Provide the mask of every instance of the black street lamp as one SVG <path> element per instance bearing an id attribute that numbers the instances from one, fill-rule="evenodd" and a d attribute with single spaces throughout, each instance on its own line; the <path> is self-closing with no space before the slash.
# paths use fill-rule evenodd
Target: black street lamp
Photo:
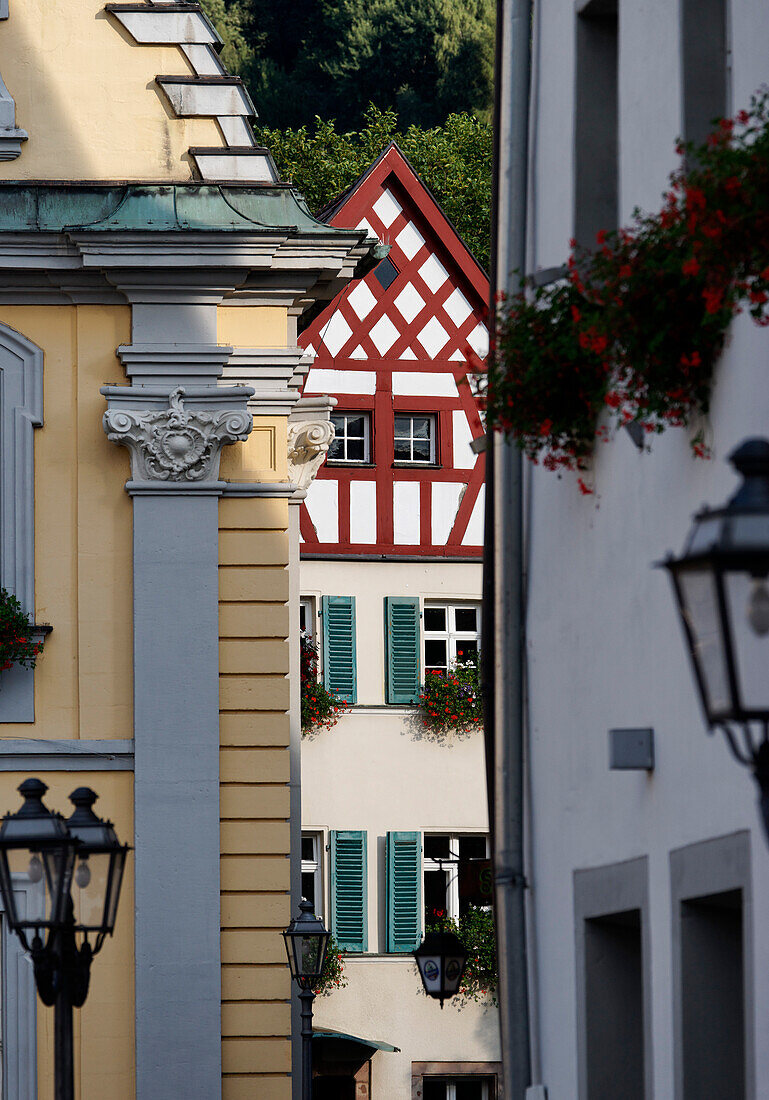
<path id="1" fill-rule="evenodd" d="M 427 932 L 421 945 L 413 952 L 425 991 L 430 996 L 439 1000 L 442 1010 L 444 1001 L 457 993 L 465 969 L 467 954 L 464 945 L 454 933 L 447 931 Z"/>
<path id="2" fill-rule="evenodd" d="M 302 1100 L 312 1100 L 312 1007 L 316 989 L 320 982 L 330 937 L 321 920 L 315 917 L 313 903 L 303 898 L 300 904 L 300 915 L 292 920 L 288 928 L 283 933 L 292 979 L 298 983 L 301 1004 L 302 1072 Z"/>
<path id="3" fill-rule="evenodd" d="M 769 837 L 769 586 L 769 441 L 755 437 L 744 442 L 728 459 L 744 479 L 734 496 L 720 509 L 704 509 L 696 515 L 681 558 L 669 557 L 662 563 L 671 574 L 701 702 L 710 731 L 721 728 L 735 757 L 752 770 L 760 789 L 760 806 L 766 832 Z"/>
<path id="4" fill-rule="evenodd" d="M 98 818 L 91 807 L 98 796 L 88 788 L 79 788 L 70 796 L 76 808 L 69 821 L 47 809 L 41 800 L 48 787 L 42 781 L 30 778 L 18 788 L 25 800 L 17 814 L 5 814 L 0 832 L 0 891 L 8 923 L 32 958 L 38 994 L 45 1005 L 55 1005 L 55 1100 L 74 1100 L 73 1045 L 73 1007 L 81 1007 L 87 998 L 92 956 L 99 951 L 106 935 L 113 933 L 125 861 L 129 846 L 120 844 L 111 824 Z M 34 905 L 23 918 L 18 911 L 13 889 L 15 876 L 41 884 L 42 914 Z"/>

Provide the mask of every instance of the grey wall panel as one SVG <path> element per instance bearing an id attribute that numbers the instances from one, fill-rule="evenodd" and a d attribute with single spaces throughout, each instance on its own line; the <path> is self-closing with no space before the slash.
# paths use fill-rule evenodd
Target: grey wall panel
<path id="1" fill-rule="evenodd" d="M 156 1100 L 159 1096 L 212 1099 L 221 1093 L 218 651 L 218 547 L 217 496 L 160 493 L 134 497 L 134 571 L 136 906 L 136 1027 L 138 1100 Z"/>

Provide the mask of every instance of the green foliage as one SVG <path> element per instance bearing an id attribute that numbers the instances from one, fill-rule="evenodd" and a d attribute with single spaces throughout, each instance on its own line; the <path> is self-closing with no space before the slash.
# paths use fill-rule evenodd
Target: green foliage
<path id="1" fill-rule="evenodd" d="M 318 650 L 309 638 L 302 634 L 301 640 L 301 727 L 303 736 L 315 733 L 322 729 L 331 729 L 336 723 L 340 715 L 350 708 L 333 693 L 328 691 L 318 679 Z"/>
<path id="2" fill-rule="evenodd" d="M 483 721 L 483 711 L 480 666 L 480 655 L 476 652 L 468 660 L 455 662 L 447 674 L 437 671 L 427 672 L 423 691 L 419 697 L 419 707 L 422 720 L 431 732 L 442 736 L 450 732 L 467 733 L 479 728 Z"/>
<path id="3" fill-rule="evenodd" d="M 360 127 L 366 105 L 372 100 L 380 109 L 397 109 L 407 125 L 438 126 L 451 112 L 470 111 L 488 119 L 492 103 L 495 7 L 491 0 L 296 0 L 289 15 L 271 0 L 202 0 L 228 46 L 227 64 L 246 81 L 261 117 L 270 128 L 301 127 L 317 115 L 334 119 L 344 128 Z M 246 52 L 235 44 L 241 37 L 248 43 Z"/>
<path id="4" fill-rule="evenodd" d="M 362 175 L 391 141 L 395 140 L 434 195 L 480 264 L 488 269 L 491 196 L 492 134 L 490 125 L 469 114 L 451 114 L 443 126 L 425 130 L 413 125 L 399 132 L 397 114 L 393 109 L 382 110 L 370 103 L 361 130 L 341 133 L 333 122 L 316 118 L 312 131 L 305 126 L 294 130 L 262 128 L 256 131 L 258 140 L 270 149 L 284 178 L 291 180 L 304 195 L 311 210 L 317 212 L 336 198 Z"/>
<path id="5" fill-rule="evenodd" d="M 645 433 L 658 433 L 672 426 L 694 426 L 708 413 L 713 372 L 733 316 L 746 308 L 758 325 L 769 325 L 769 92 L 753 98 L 749 111 L 740 111 L 735 122 L 724 118 L 702 147 L 678 145 L 683 164 L 672 176 L 661 212 L 652 215 L 636 211 L 631 228 L 599 233 L 595 252 L 575 250 L 570 259 L 568 282 L 516 295 L 501 310 L 496 358 L 491 368 L 487 398 L 489 418 L 495 427 L 512 436 L 529 457 L 550 469 L 587 469 L 596 439 L 610 439 L 610 425 L 638 424 Z M 700 428 L 690 440 L 696 457 L 710 457 Z M 580 478 L 581 492 L 592 492 Z"/>
<path id="6" fill-rule="evenodd" d="M 450 931 L 457 935 L 463 944 L 467 953 L 466 967 L 458 992 L 451 1001 L 460 1008 L 470 1002 L 497 1004 L 498 968 L 494 922 L 492 911 L 471 906 L 467 913 L 460 917 L 458 922 L 442 913 L 436 913 L 434 921 L 426 925 L 426 932 Z"/>
<path id="7" fill-rule="evenodd" d="M 31 640 L 33 625 L 31 619 L 23 610 L 17 599 L 4 588 L 0 588 L 0 672 L 9 669 L 15 664 L 28 668 L 34 668 L 42 645 Z"/>
<path id="8" fill-rule="evenodd" d="M 348 984 L 344 969 L 344 952 L 332 935 L 329 940 L 319 985 L 314 991 L 316 995 L 325 996 Z"/>

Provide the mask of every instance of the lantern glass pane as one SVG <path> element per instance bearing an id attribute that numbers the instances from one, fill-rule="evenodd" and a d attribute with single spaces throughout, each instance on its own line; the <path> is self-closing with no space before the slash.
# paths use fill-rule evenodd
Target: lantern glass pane
<path id="1" fill-rule="evenodd" d="M 42 860 L 44 871 L 43 880 L 45 884 L 43 921 L 55 925 L 63 922 L 66 916 L 66 910 L 71 881 L 74 858 L 74 849 L 67 845 L 61 848 L 55 847 L 44 849 L 38 857 Z M 29 851 L 26 851 L 27 869 L 31 867 L 32 857 Z"/>
<path id="2" fill-rule="evenodd" d="M 729 610 L 735 656 L 735 665 L 741 709 L 756 712 L 769 718 L 769 585 L 766 578 L 754 578 L 748 572 L 728 573 L 725 578 L 725 591 Z"/>
<path id="3" fill-rule="evenodd" d="M 76 858 L 71 890 L 73 902 L 75 925 L 83 931 L 100 931 L 104 924 L 110 866 L 110 853 L 102 852 Z"/>
<path id="4" fill-rule="evenodd" d="M 111 879 L 108 898 L 105 908 L 105 930 L 111 934 L 114 929 L 127 853 L 127 848 L 122 848 L 112 853 Z"/>
<path id="5" fill-rule="evenodd" d="M 451 955 L 446 957 L 445 968 L 445 991 L 447 996 L 451 996 L 455 994 L 459 987 L 465 959 L 461 956 Z"/>
<path id="6" fill-rule="evenodd" d="M 728 522 L 728 544 L 730 549 L 736 549 L 765 550 L 769 543 L 769 515 L 759 513 L 757 514 L 745 514 L 732 516 Z"/>
<path id="7" fill-rule="evenodd" d="M 322 942 L 320 937 L 313 935 L 300 936 L 295 939 L 295 948 L 297 952 L 297 962 L 299 971 L 302 976 L 310 977 L 319 976 L 322 968 Z"/>
<path id="8" fill-rule="evenodd" d="M 439 996 L 442 992 L 442 959 L 440 955 L 420 955 L 417 959 L 426 992 L 432 996 Z"/>
<path id="9" fill-rule="evenodd" d="M 10 856 L 14 854 L 13 851 L 2 850 L 0 854 L 0 881 L 7 919 L 11 929 L 15 930 L 18 924 L 18 914 L 11 875 Z"/>
<path id="10" fill-rule="evenodd" d="M 706 698 L 704 702 L 709 715 L 722 713 L 730 708 L 731 700 L 727 667 L 726 648 L 722 634 L 719 604 L 715 577 L 706 567 L 681 569 L 678 573 L 682 610 L 691 634 L 693 657 L 698 667 Z"/>

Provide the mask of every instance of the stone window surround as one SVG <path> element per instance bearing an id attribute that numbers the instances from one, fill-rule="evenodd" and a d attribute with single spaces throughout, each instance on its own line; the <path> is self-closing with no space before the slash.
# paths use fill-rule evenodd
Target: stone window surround
<path id="1" fill-rule="evenodd" d="M 738 889 L 742 890 L 743 912 L 743 939 L 746 1100 L 756 1097 L 754 1009 L 754 976 L 753 915 L 751 877 L 751 835 L 746 829 L 732 834 L 700 841 L 671 851 L 669 856 L 670 864 L 672 947 L 674 1078 L 674 1100 L 683 1099 L 683 1037 L 682 1001 L 679 993 L 681 981 L 682 945 L 680 910 L 682 901 Z"/>
<path id="2" fill-rule="evenodd" d="M 578 1047 L 578 1097 L 587 1097 L 587 1027 L 585 965 L 585 921 L 637 909 L 641 915 L 643 1007 L 644 1080 L 646 1100 L 652 1100 L 654 1085 L 653 1075 L 651 969 L 651 939 L 649 915 L 649 889 L 648 856 L 641 857 L 606 865 L 574 871 L 574 911 L 576 946 L 577 1039 Z"/>
<path id="3" fill-rule="evenodd" d="M 411 1078 L 411 1100 L 422 1100 L 423 1091 L 422 1087 L 423 1077 L 445 1077 L 478 1076 L 492 1078 L 493 1084 L 490 1100 L 503 1100 L 502 1062 L 420 1062 L 412 1061 Z"/>

